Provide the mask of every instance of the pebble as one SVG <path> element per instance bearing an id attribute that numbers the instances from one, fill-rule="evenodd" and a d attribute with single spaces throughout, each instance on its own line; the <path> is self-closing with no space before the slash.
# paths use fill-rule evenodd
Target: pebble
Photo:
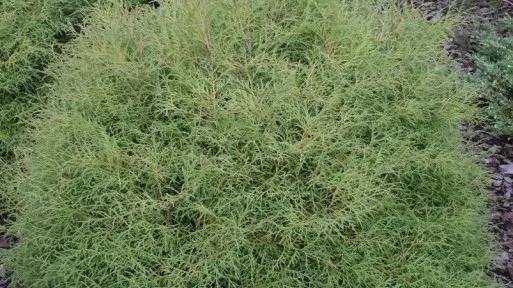
<path id="1" fill-rule="evenodd" d="M 481 0 L 477 2 L 477 6 L 480 8 L 483 8 L 488 6 L 487 2 L 485 1 L 481 1 Z"/>
<path id="2" fill-rule="evenodd" d="M 511 187 L 507 187 L 505 192 L 504 195 L 507 200 L 510 200 L 513 193 L 513 188 Z"/>
<path id="3" fill-rule="evenodd" d="M 497 180 L 493 181 L 493 186 L 498 187 L 500 187 L 502 185 L 503 181 L 501 180 Z"/>
<path id="4" fill-rule="evenodd" d="M 488 149 L 491 152 L 489 153 L 495 154 L 500 153 L 501 148 L 499 146 L 495 145 L 494 145 Z"/>
<path id="5" fill-rule="evenodd" d="M 491 167 L 496 166 L 499 162 L 498 160 L 492 157 L 490 157 L 488 158 L 483 159 L 482 158 L 481 163 Z"/>
<path id="6" fill-rule="evenodd" d="M 509 252 L 508 254 L 505 250 L 501 255 L 501 260 L 505 262 L 510 260 Z"/>
<path id="7" fill-rule="evenodd" d="M 513 262 L 509 262 L 507 265 L 507 269 L 511 278 L 513 278 Z"/>
<path id="8" fill-rule="evenodd" d="M 504 165 L 499 165 L 499 169 L 501 173 L 508 175 L 513 175 L 513 165 L 511 164 L 508 164 Z"/>

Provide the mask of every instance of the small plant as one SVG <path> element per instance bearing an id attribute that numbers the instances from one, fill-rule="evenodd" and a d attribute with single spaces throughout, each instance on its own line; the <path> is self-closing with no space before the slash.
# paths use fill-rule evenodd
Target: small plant
<path id="1" fill-rule="evenodd" d="M 8 266 L 23 287 L 106 287 L 110 288 L 153 287 L 486 287 L 492 283 L 485 272 L 489 251 L 485 212 L 484 175 L 478 164 L 460 154 L 461 142 L 456 126 L 475 111 L 467 102 L 475 92 L 448 69 L 450 63 L 440 47 L 454 23 L 451 17 L 431 24 L 415 11 L 399 11 L 388 1 L 319 0 L 277 1 L 167 1 L 158 9 L 128 9 L 114 0 L 95 8 L 82 34 L 49 70 L 55 81 L 49 86 L 48 104 L 32 122 L 29 141 L 23 143 L 23 166 L 8 185 L 19 210 L 10 232 L 21 241 L 8 254 Z"/>
<path id="2" fill-rule="evenodd" d="M 474 57 L 475 62 L 481 71 L 475 79 L 481 84 L 482 92 L 482 97 L 486 102 L 483 109 L 490 124 L 497 130 L 503 133 L 513 133 L 513 37 L 503 37 L 495 32 L 492 27 L 488 27 L 481 35 L 482 46 Z M 513 27 L 513 21 L 507 18 L 503 23 L 508 27 Z"/>

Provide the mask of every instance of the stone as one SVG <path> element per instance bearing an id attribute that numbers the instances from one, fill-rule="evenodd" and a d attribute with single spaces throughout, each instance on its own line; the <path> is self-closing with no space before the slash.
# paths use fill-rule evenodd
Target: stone
<path id="1" fill-rule="evenodd" d="M 506 164 L 504 165 L 499 165 L 499 169 L 502 174 L 509 175 L 513 175 L 513 164 Z"/>

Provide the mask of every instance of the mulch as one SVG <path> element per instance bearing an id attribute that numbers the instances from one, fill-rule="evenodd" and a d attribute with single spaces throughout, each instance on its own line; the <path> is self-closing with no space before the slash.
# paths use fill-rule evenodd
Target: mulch
<path id="1" fill-rule="evenodd" d="M 490 228 L 494 233 L 496 242 L 494 247 L 495 257 L 488 267 L 488 274 L 502 287 L 513 288 L 513 137 L 509 135 L 500 135 L 492 131 L 462 123 L 460 127 L 464 142 L 474 148 L 465 150 L 465 153 L 482 158 L 481 162 L 489 173 L 490 179 L 488 187 L 490 212 L 489 217 Z M 483 0 L 477 0 L 467 11 L 465 18 L 467 25 L 460 27 L 448 41 L 443 45 L 448 53 L 449 57 L 456 61 L 463 71 L 471 74 L 480 72 L 472 60 L 472 54 L 478 50 L 481 44 L 478 35 L 472 35 L 473 28 L 491 24 L 497 33 L 505 37 L 510 36 L 512 32 L 502 26 L 500 19 L 506 16 L 513 15 L 513 2 L 507 1 L 501 1 L 499 8 Z M 437 13 L 442 14 L 447 12 L 452 1 L 438 1 L 429 1 L 433 4 L 424 7 L 431 7 L 430 13 Z M 428 1 L 418 0 L 424 3 Z"/>
<path id="2" fill-rule="evenodd" d="M 5 269 L 4 264 L 0 264 L 0 288 L 13 288 L 14 285 L 10 285 L 11 283 L 10 273 Z M 10 249 L 15 247 L 16 243 L 16 239 L 6 235 L 2 232 L 0 234 L 0 249 Z M 0 215 L 0 226 L 1 226 L 5 227 L 9 222 L 13 220 L 14 219 L 9 219 L 8 215 L 2 214 L 4 215 Z"/>
<path id="3" fill-rule="evenodd" d="M 460 127 L 464 140 L 475 145 L 470 149 L 464 152 L 482 158 L 481 162 L 489 172 L 490 180 L 488 187 L 490 212 L 489 217 L 490 228 L 493 232 L 495 236 L 496 244 L 494 248 L 496 256 L 494 261 L 489 264 L 488 273 L 500 286 L 504 287 L 513 288 L 513 137 L 505 135 L 501 135 L 485 130 L 472 130 L 467 123 L 463 123 Z"/>

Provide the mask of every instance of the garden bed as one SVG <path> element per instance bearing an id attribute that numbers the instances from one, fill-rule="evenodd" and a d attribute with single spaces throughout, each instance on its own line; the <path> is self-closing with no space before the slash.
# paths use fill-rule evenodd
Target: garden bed
<path id="1" fill-rule="evenodd" d="M 48 102 L 31 122 L 28 141 L 20 144 L 20 168 L 9 182 L 10 200 L 19 204 L 10 231 L 20 242 L 7 253 L 7 265 L 15 271 L 14 283 L 35 287 L 324 287 L 481 287 L 492 285 L 485 268 L 490 259 L 490 235 L 487 230 L 483 171 L 473 158 L 461 156 L 461 137 L 455 126 L 476 113 L 472 102 L 474 90 L 451 67 L 441 47 L 455 21 L 449 17 L 429 22 L 419 12 L 402 10 L 383 1 L 360 3 L 352 1 L 283 2 L 254 1 L 252 6 L 178 1 L 155 11 L 128 8 L 113 4 L 95 9 L 83 33 L 49 70 L 55 81 L 48 88 Z M 508 188 L 504 177 L 500 187 Z"/>

